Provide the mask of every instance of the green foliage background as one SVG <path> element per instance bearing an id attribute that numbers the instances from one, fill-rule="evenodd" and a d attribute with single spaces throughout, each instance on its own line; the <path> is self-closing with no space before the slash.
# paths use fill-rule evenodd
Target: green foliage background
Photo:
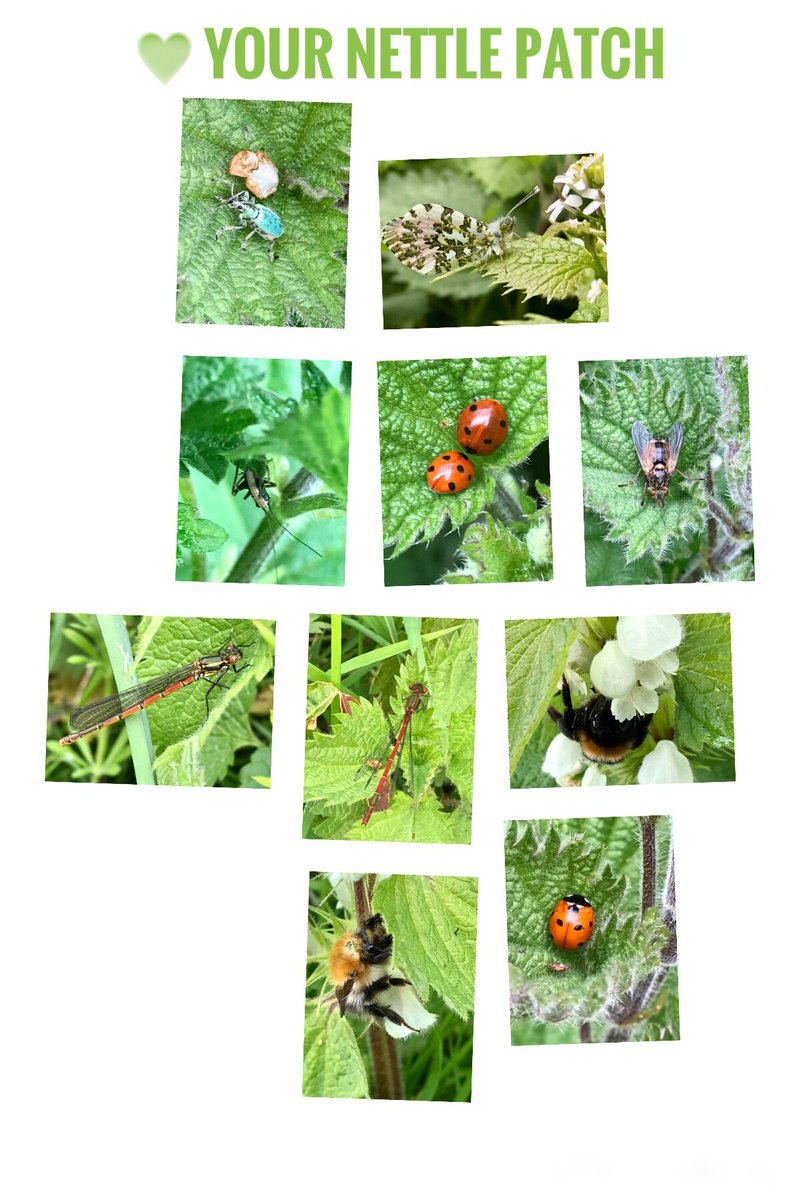
<path id="1" fill-rule="evenodd" d="M 585 512 L 586 573 L 588 585 L 743 580 L 754 578 L 748 380 L 745 357 L 585 362 L 581 364 L 581 406 Z M 676 474 L 662 510 L 649 497 L 642 507 L 643 472 L 634 486 L 622 487 L 640 468 L 630 431 L 634 422 L 640 419 L 655 437 L 666 438 L 676 419 L 682 421 L 686 433 L 678 469 L 705 482 L 688 482 Z M 721 465 L 711 470 L 711 457 L 717 454 Z"/>
<path id="2" fill-rule="evenodd" d="M 344 581 L 351 369 L 349 363 L 196 356 L 184 358 L 180 460 L 180 499 L 178 508 L 177 579 L 188 580 L 275 582 L 342 585 Z M 231 494 L 236 461 L 255 466 L 262 476 L 267 457 L 279 488 L 269 490 L 274 514 L 295 536 L 291 537 L 243 493 Z M 299 544 L 297 537 L 308 543 L 318 554 Z M 272 553 L 269 542 L 270 533 L 277 539 Z"/>
<path id="3" fill-rule="evenodd" d="M 275 622 L 194 618 L 124 617 L 135 654 L 124 679 L 115 678 L 96 617 L 80 614 L 54 614 L 51 623 L 50 678 L 52 714 L 47 722 L 56 735 L 47 742 L 46 779 L 79 782 L 148 782 L 176 785 L 241 787 L 268 786 L 271 769 L 271 688 L 275 643 Z M 210 696 L 210 715 L 206 721 L 206 694 L 210 683 L 198 681 L 137 714 L 63 748 L 57 739 L 69 732 L 68 716 L 71 709 L 217 652 L 231 639 L 244 648 L 245 669 L 227 673 L 223 687 L 216 688 Z M 138 779 L 130 747 L 142 733 L 149 749 L 149 765 L 153 778 Z M 259 692 L 269 696 L 269 707 L 255 702 Z"/>
<path id="4" fill-rule="evenodd" d="M 391 875 L 381 878 L 375 889 L 372 911 L 382 913 L 395 940 L 394 970 L 414 984 L 429 1011 L 439 1014 L 439 1021 L 426 1034 L 397 1043 L 406 1100 L 466 1101 L 470 1099 L 477 919 L 478 880 L 462 877 Z M 335 938 L 357 925 L 346 877 L 312 875 L 303 1090 L 305 1096 L 364 1098 L 371 1094 L 371 1067 L 365 1023 L 340 1015 L 337 1005 L 324 1002 L 332 994 L 327 975 L 327 957 Z"/>
<path id="5" fill-rule="evenodd" d="M 450 553 L 457 555 L 457 564 L 440 579 L 448 583 L 532 581 L 552 578 L 549 499 L 548 430 L 545 358 L 445 359 L 378 363 L 383 524 L 387 559 L 395 559 L 417 543 L 426 548 L 437 536 L 447 536 Z M 427 484 L 427 467 L 436 456 L 448 450 L 458 450 L 457 423 L 461 411 L 478 396 L 500 400 L 508 410 L 509 433 L 505 442 L 491 455 L 473 457 L 477 476 L 466 492 L 450 495 L 435 494 Z M 393 581 L 407 583 L 427 581 L 416 578 L 413 557 L 409 556 L 404 573 L 400 564 Z M 530 479 L 525 469 L 532 463 L 543 477 Z"/>
<path id="6" fill-rule="evenodd" d="M 671 818 L 655 818 L 656 867 L 653 890 L 658 904 L 642 911 L 641 887 L 642 873 L 641 828 L 638 817 L 509 822 L 506 833 L 506 880 L 509 960 L 511 965 L 512 1037 L 513 1044 L 536 1044 L 579 1040 L 581 1026 L 589 1026 L 591 1040 L 605 1040 L 615 1024 L 624 1026 L 624 1040 L 670 1040 L 679 1038 L 679 1012 L 676 987 L 676 966 L 664 969 L 662 957 L 670 937 L 661 905 L 671 853 Z M 574 892 L 588 897 L 596 912 L 597 929 L 590 942 L 574 951 L 560 950 L 547 933 L 549 916 L 560 899 Z M 654 974 L 653 997 L 636 1013 L 624 1012 L 632 994 Z M 554 972 L 552 963 L 567 965 L 568 971 Z"/>
<path id="7" fill-rule="evenodd" d="M 589 303 L 586 294 L 595 277 L 592 255 L 562 237 L 542 239 L 549 224 L 543 212 L 555 197 L 551 180 L 581 155 L 564 155 L 394 161 L 380 163 L 380 205 L 381 227 L 419 203 L 441 203 L 489 223 L 503 216 L 537 184 L 542 191 L 514 212 L 516 242 L 502 260 L 495 260 L 485 272 L 467 271 L 433 279 L 418 274 L 397 260 L 385 246 L 382 252 L 384 326 L 390 328 L 470 326 L 503 323 L 578 322 L 607 320 L 606 293 L 601 303 Z"/>
<path id="8" fill-rule="evenodd" d="M 350 122 L 351 112 L 349 104 L 211 99 L 185 99 L 183 113 L 177 311 L 178 322 L 244 325 L 344 327 Z M 274 195 L 262 202 L 278 214 L 286 230 L 274 244 L 276 259 L 271 261 L 269 244 L 256 234 L 242 247 L 249 228 L 214 236 L 220 227 L 240 224 L 239 213 L 219 203 L 217 197 L 229 198 L 233 182 L 236 192 L 245 188 L 244 181 L 229 176 L 229 162 L 240 149 L 263 150 L 280 168 L 280 184 Z"/>
<path id="9" fill-rule="evenodd" d="M 634 784 L 643 758 L 654 748 L 656 738 L 672 738 L 680 751 L 688 757 L 697 782 L 724 781 L 735 778 L 735 756 L 730 619 L 728 614 L 693 614 L 681 617 L 685 636 L 677 649 L 680 665 L 674 679 L 674 700 L 667 694 L 661 696 L 660 705 L 649 734 L 642 746 L 614 767 L 602 767 L 609 784 Z M 547 749 L 559 730 L 546 712 L 548 705 L 563 706 L 556 693 L 573 644 L 584 619 L 567 618 L 551 620 L 515 620 L 506 622 L 506 659 L 511 787 L 556 787 L 558 782 L 540 769 Z M 617 617 L 589 620 L 599 639 L 597 646 L 615 635 Z M 576 707 L 586 701 L 575 698 Z"/>
<path id="10" fill-rule="evenodd" d="M 358 617 L 333 618 L 332 623 L 318 616 L 312 620 L 305 775 L 305 837 L 353 840 L 467 843 L 471 840 L 471 821 L 476 680 L 477 622 L 464 620 Z M 366 766 L 376 755 L 384 762 L 392 733 L 398 733 L 411 682 L 423 682 L 430 688 L 427 703 L 411 718 L 411 742 L 405 743 L 402 770 L 387 811 L 375 812 L 366 826 L 360 823 L 380 775 Z"/>

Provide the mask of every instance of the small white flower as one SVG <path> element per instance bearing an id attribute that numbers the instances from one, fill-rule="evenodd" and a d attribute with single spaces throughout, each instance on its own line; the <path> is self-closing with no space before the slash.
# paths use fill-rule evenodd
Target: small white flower
<path id="1" fill-rule="evenodd" d="M 586 770 L 582 779 L 582 787 L 597 786 L 607 786 L 607 779 L 603 772 L 594 764 L 590 764 Z"/>
<path id="2" fill-rule="evenodd" d="M 568 665 L 564 670 L 563 674 L 573 696 L 575 695 L 587 695 L 588 691 L 587 685 L 579 674 Z"/>
<path id="3" fill-rule="evenodd" d="M 658 743 L 654 750 L 645 757 L 639 770 L 637 780 L 639 784 L 655 784 L 688 783 L 693 782 L 693 775 L 689 760 L 676 747 L 673 741 L 664 740 Z"/>
<path id="4" fill-rule="evenodd" d="M 637 674 L 636 665 L 631 657 L 624 653 L 617 640 L 609 640 L 595 656 L 592 662 L 590 672 L 592 682 L 597 691 L 610 698 L 621 697 L 630 692 L 637 682 Z"/>
<path id="5" fill-rule="evenodd" d="M 631 719 L 637 714 L 653 714 L 657 712 L 659 702 L 657 693 L 647 688 L 638 686 L 634 688 L 624 696 L 613 699 L 611 703 L 611 711 L 614 717 L 619 721 Z"/>
<path id="6" fill-rule="evenodd" d="M 556 779 L 573 774 L 584 769 L 585 764 L 578 744 L 568 738 L 564 734 L 558 733 L 548 747 L 545 756 L 541 769 L 547 774 Z"/>
<path id="7" fill-rule="evenodd" d="M 598 279 L 595 279 L 588 290 L 587 297 L 588 302 L 594 303 L 601 294 L 604 286 L 602 280 Z"/>
<path id="8" fill-rule="evenodd" d="M 380 993 L 378 1002 L 391 1008 L 406 1021 L 411 1028 L 398 1025 L 388 1020 L 383 1024 L 386 1031 L 392 1038 L 403 1039 L 411 1036 L 416 1032 L 422 1032 L 437 1022 L 437 1016 L 427 1011 L 416 994 L 413 986 L 405 985 L 398 987 L 391 987 Z"/>
<path id="9" fill-rule="evenodd" d="M 655 659 L 661 654 L 679 645 L 682 639 L 682 627 L 675 616 L 634 616 L 632 617 L 619 617 L 617 624 L 617 639 L 622 650 L 632 658 L 641 662 Z"/>

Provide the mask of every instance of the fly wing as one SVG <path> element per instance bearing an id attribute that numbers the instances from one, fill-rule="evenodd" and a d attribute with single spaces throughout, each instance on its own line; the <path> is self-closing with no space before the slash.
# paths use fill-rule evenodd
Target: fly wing
<path id="1" fill-rule="evenodd" d="M 676 470 L 684 438 L 684 428 L 681 422 L 676 421 L 669 432 L 667 440 L 667 470 L 671 475 Z"/>
<path id="2" fill-rule="evenodd" d="M 642 422 L 636 421 L 632 427 L 632 437 L 638 458 L 642 468 L 647 474 L 651 471 L 653 464 L 650 452 L 650 447 L 654 439 L 651 433 Z"/>

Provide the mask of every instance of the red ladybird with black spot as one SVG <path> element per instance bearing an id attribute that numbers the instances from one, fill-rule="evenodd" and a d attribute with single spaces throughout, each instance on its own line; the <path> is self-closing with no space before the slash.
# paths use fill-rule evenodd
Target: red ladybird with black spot
<path id="1" fill-rule="evenodd" d="M 491 454 L 506 441 L 509 431 L 507 414 L 503 404 L 493 398 L 476 399 L 460 413 L 458 423 L 457 438 L 461 446 L 470 453 L 481 456 Z"/>
<path id="2" fill-rule="evenodd" d="M 549 918 L 549 934 L 560 949 L 569 950 L 576 949 L 586 944 L 593 936 L 595 925 L 595 912 L 589 900 L 581 894 L 572 894 L 559 901 Z"/>
<path id="3" fill-rule="evenodd" d="M 460 452 L 448 451 L 437 456 L 431 463 L 427 469 L 427 479 L 430 487 L 435 493 L 446 494 L 463 492 L 472 484 L 475 474 L 474 465 L 468 457 Z"/>

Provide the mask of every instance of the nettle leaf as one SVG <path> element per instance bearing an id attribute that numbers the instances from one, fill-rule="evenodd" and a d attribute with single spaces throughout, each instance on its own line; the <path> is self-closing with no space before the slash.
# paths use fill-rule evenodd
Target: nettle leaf
<path id="1" fill-rule="evenodd" d="M 663 582 L 661 565 L 650 555 L 644 555 L 630 563 L 626 563 L 622 542 L 610 540 L 607 536 L 607 527 L 596 514 L 586 508 L 584 512 L 584 527 L 586 582 L 588 586 L 620 584 L 627 585 Z"/>
<path id="2" fill-rule="evenodd" d="M 717 749 L 728 749 L 734 747 L 730 618 L 728 614 L 692 614 L 684 617 L 685 635 L 678 649 L 680 664 L 675 680 L 677 742 L 683 750 L 701 752 L 707 745 Z"/>
<path id="3" fill-rule="evenodd" d="M 635 485 L 621 487 L 633 478 L 640 467 L 631 435 L 633 423 L 640 419 L 655 437 L 666 438 L 675 421 L 680 420 L 685 428 L 685 440 L 678 467 L 688 476 L 703 476 L 712 453 L 720 409 L 712 363 L 708 358 L 679 360 L 581 363 L 582 443 L 585 505 L 607 522 L 607 538 L 624 543 L 627 564 L 648 553 L 661 562 L 675 553 L 677 541 L 705 528 L 707 516 L 705 492 L 701 483 L 690 483 L 675 475 L 664 509 L 657 507 L 652 499 L 641 505 L 644 482 L 643 472 Z"/>
<path id="4" fill-rule="evenodd" d="M 349 104 L 205 99 L 184 100 L 178 267 L 177 320 L 181 322 L 245 325 L 300 325 L 343 327 L 347 233 L 347 217 L 335 203 L 344 197 L 349 167 L 350 109 Z M 239 213 L 218 200 L 244 188 L 244 181 L 230 178 L 228 170 L 232 156 L 242 148 L 264 150 L 281 172 L 279 189 L 263 203 L 279 216 L 286 230 L 274 244 L 276 259 L 270 259 L 270 244 L 256 234 L 244 247 L 242 243 L 251 227 L 215 236 L 220 227 L 240 224 Z"/>
<path id="5" fill-rule="evenodd" d="M 513 776 L 525 747 L 545 716 L 552 698 L 559 684 L 571 645 L 578 631 L 579 619 L 556 619 L 552 620 L 518 620 L 506 622 L 506 656 L 508 719 L 511 776 Z"/>
<path id="6" fill-rule="evenodd" d="M 347 493 L 350 414 L 350 396 L 328 385 L 320 395 L 314 390 L 303 390 L 303 404 L 287 419 L 270 430 L 268 444 L 270 449 L 294 457 L 316 475 L 341 501 L 346 502 Z"/>
<path id="7" fill-rule="evenodd" d="M 315 1000 L 306 1004 L 304 1044 L 303 1095 L 310 1097 L 343 1098 L 369 1098 L 368 1074 L 352 1024 L 341 1017 L 338 1007 L 320 1003 Z"/>
<path id="8" fill-rule="evenodd" d="M 245 432 L 257 422 L 253 409 L 241 406 L 230 412 L 227 400 L 210 400 L 205 403 L 195 403 L 182 415 L 180 454 L 182 463 L 199 471 L 216 483 L 220 483 L 230 469 L 231 458 L 241 445 Z"/>
<path id="9" fill-rule="evenodd" d="M 243 647 L 249 642 L 254 648 L 244 653 L 248 668 L 228 672 L 223 687 L 215 688 L 209 698 L 210 714 L 207 719 L 206 700 L 210 681 L 198 681 L 146 709 L 155 753 L 155 771 L 159 784 L 212 786 L 225 776 L 239 747 L 259 745 L 250 728 L 249 716 L 258 683 L 273 667 L 272 652 L 249 621 L 190 618 L 169 618 L 142 623 L 136 645 L 136 656 L 144 655 L 139 677 L 143 680 L 182 665 L 189 665 L 199 657 L 215 653 L 231 639 Z"/>
<path id="10" fill-rule="evenodd" d="M 659 966 L 661 950 L 669 934 L 656 909 L 649 909 L 643 918 L 624 915 L 632 906 L 632 900 L 625 901 L 628 882 L 612 868 L 601 846 L 586 846 L 583 836 L 561 837 L 554 823 L 531 822 L 523 831 L 510 825 L 506 839 L 506 885 L 509 961 L 523 979 L 522 987 L 530 1004 L 532 1016 L 545 1022 L 599 1020 L 634 986 Z M 549 916 L 559 899 L 576 892 L 587 896 L 596 910 L 597 928 L 592 940 L 576 951 L 564 951 L 555 946 L 548 932 Z M 548 968 L 553 961 L 567 964 L 571 970 L 556 974 Z"/>
<path id="11" fill-rule="evenodd" d="M 475 579 L 482 583 L 499 582 L 528 582 L 533 578 L 543 580 L 552 578 L 551 558 L 548 566 L 543 569 L 533 564 L 526 540 L 521 539 L 487 513 L 481 521 L 470 526 L 463 538 L 462 549 Z"/>
<path id="12" fill-rule="evenodd" d="M 372 907 L 383 914 L 388 928 L 395 936 L 395 963 L 425 998 L 431 986 L 441 996 L 447 1006 L 465 1020 L 474 1009 L 474 1000 L 478 883 L 477 879 L 466 877 L 392 875 L 377 883 Z"/>
<path id="13" fill-rule="evenodd" d="M 530 234 L 523 239 L 513 242 L 504 255 L 491 261 L 482 271 L 488 278 L 504 285 L 503 295 L 516 290 L 523 292 L 524 301 L 540 295 L 549 302 L 586 294 L 596 276 L 595 262 L 588 250 L 577 242 L 558 237 L 546 238 L 540 235 Z"/>
<path id="14" fill-rule="evenodd" d="M 546 369 L 544 357 L 430 360 L 403 362 L 382 362 L 378 366 L 384 542 L 392 547 L 393 558 L 419 538 L 430 541 L 439 531 L 448 517 L 455 527 L 479 514 L 494 498 L 496 474 L 505 467 L 522 462 L 547 435 Z M 460 450 L 456 436 L 459 412 L 477 396 L 500 400 L 508 410 L 510 431 L 505 443 L 489 456 L 475 459 L 476 477 L 470 489 L 458 495 L 437 495 L 427 485 L 427 467 L 436 456 L 448 450 Z"/>
<path id="15" fill-rule="evenodd" d="M 177 558 L 180 563 L 188 553 L 209 553 L 218 550 L 228 539 L 228 532 L 216 523 L 199 517 L 194 507 L 183 503 L 178 503 L 177 537 Z"/>

